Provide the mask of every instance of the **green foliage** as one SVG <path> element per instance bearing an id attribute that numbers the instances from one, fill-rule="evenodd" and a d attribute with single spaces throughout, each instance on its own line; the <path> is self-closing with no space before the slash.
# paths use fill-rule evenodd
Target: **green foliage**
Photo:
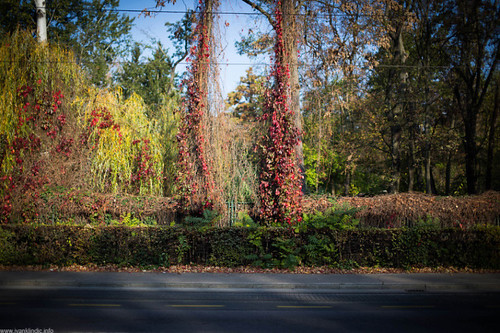
<path id="1" fill-rule="evenodd" d="M 335 243 L 331 241 L 332 239 L 329 235 L 321 234 L 313 234 L 307 236 L 307 243 L 303 247 L 305 254 L 307 262 L 314 266 L 327 265 L 332 265 L 337 262 L 338 258 L 338 250 Z"/>
<path id="2" fill-rule="evenodd" d="M 296 233 L 288 228 L 259 228 L 254 230 L 243 228 L 205 229 L 184 229 L 176 227 L 157 227 L 153 228 L 118 226 L 65 226 L 8 225 L 0 228 L 0 265 L 98 264 L 138 265 L 142 266 L 157 265 L 167 266 L 174 263 L 183 264 L 217 265 L 231 267 L 249 264 L 265 268 L 278 267 L 292 269 L 298 266 L 329 266 L 342 268 L 359 267 L 458 267 L 500 269 L 500 227 L 477 227 L 466 230 L 455 228 L 440 229 L 432 228 L 344 230 L 312 229 Z"/>
<path id="3" fill-rule="evenodd" d="M 274 268 L 276 263 L 276 259 L 274 261 L 272 255 L 268 253 L 266 254 L 260 255 L 253 253 L 252 254 L 246 255 L 244 258 L 249 261 L 251 266 L 263 268 L 267 269 Z"/>
<path id="4" fill-rule="evenodd" d="M 275 262 L 275 266 L 292 270 L 297 266 L 301 264 L 302 260 L 299 255 L 300 253 L 300 249 L 293 238 L 278 237 L 275 240 L 273 244 L 272 244 L 279 254 L 278 258 Z"/>
<path id="5" fill-rule="evenodd" d="M 241 211 L 239 212 L 238 213 L 238 217 L 236 221 L 233 226 L 236 227 L 256 228 L 258 225 L 258 224 L 254 222 L 247 212 Z"/>
<path id="6" fill-rule="evenodd" d="M 11 262 L 10 262 L 15 255 L 15 247 L 14 238 L 15 234 L 11 231 L 0 228 L 0 263 L 7 264 L 11 264 Z"/>
<path id="7" fill-rule="evenodd" d="M 95 96 L 91 103 L 83 99 L 76 101 L 86 108 L 83 119 L 87 131 L 85 143 L 91 151 L 91 174 L 93 187 L 102 192 L 109 192 L 114 193 L 121 192 L 139 194 L 162 194 L 163 150 L 163 140 L 158 130 L 159 124 L 154 120 L 148 119 L 145 113 L 145 106 L 142 99 L 135 94 L 124 101 L 121 89 L 107 90 L 99 90 L 91 87 L 89 94 Z"/>
<path id="8" fill-rule="evenodd" d="M 243 121 L 248 122 L 253 122 L 257 121 L 257 118 L 262 115 L 262 111 L 263 97 L 265 77 L 257 75 L 253 73 L 253 68 L 249 68 L 246 72 L 246 76 L 240 78 L 240 82 L 235 91 L 229 93 L 227 98 L 226 105 L 233 108 L 232 114 Z"/>
<path id="9" fill-rule="evenodd" d="M 178 238 L 178 244 L 175 250 L 175 251 L 177 255 L 177 263 L 180 264 L 184 263 L 186 254 L 192 248 L 189 244 L 185 235 L 179 235 Z"/>
<path id="10" fill-rule="evenodd" d="M 72 50 L 89 73 L 93 83 L 100 85 L 106 85 L 106 76 L 109 70 L 108 66 L 121 54 L 127 45 L 130 31 L 134 19 L 128 16 L 115 11 L 119 4 L 119 0 L 46 0 L 47 26 L 48 39 L 51 44 L 57 42 Z M 36 16 L 34 3 L 30 1 L 2 0 L 0 7 L 0 31 L 2 35 L 14 32 L 18 26 L 29 31 L 36 31 Z"/>
<path id="11" fill-rule="evenodd" d="M 123 88 L 124 97 L 128 98 L 134 94 L 140 95 L 149 109 L 150 116 L 154 118 L 155 110 L 161 106 L 165 97 L 170 98 L 175 94 L 174 83 L 172 77 L 174 74 L 172 66 L 172 61 L 164 49 L 161 43 L 158 43 L 154 49 L 152 56 L 144 61 L 140 60 L 142 50 L 139 44 L 135 44 L 131 52 L 131 61 L 124 64 L 121 69 L 115 75 L 116 82 Z"/>
<path id="12" fill-rule="evenodd" d="M 208 209 L 204 209 L 201 217 L 191 216 L 186 216 L 184 219 L 184 224 L 187 226 L 197 228 L 205 228 L 210 227 L 216 225 L 217 221 L 221 218 L 217 211 Z"/>
<path id="13" fill-rule="evenodd" d="M 134 227 L 139 226 L 143 227 L 150 226 L 156 226 L 157 222 L 153 218 L 149 217 L 141 221 L 140 219 L 131 216 L 131 213 L 126 213 L 121 216 L 120 220 L 111 220 L 110 223 L 106 223 L 109 225 L 118 225 L 130 227 Z"/>
<path id="14" fill-rule="evenodd" d="M 334 230 L 351 230 L 356 228 L 359 223 L 358 219 L 354 218 L 354 216 L 359 209 L 349 206 L 346 202 L 340 205 L 336 204 L 329 208 L 324 212 L 319 212 L 312 214 L 304 214 L 304 227 L 319 228 L 328 228 Z"/>

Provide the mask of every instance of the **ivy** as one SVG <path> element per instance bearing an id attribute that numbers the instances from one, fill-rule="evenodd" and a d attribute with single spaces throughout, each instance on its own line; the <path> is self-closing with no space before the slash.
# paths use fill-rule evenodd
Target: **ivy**
<path id="1" fill-rule="evenodd" d="M 12 199 L 21 196 L 25 202 L 21 218 L 26 222 L 38 216 L 36 209 L 37 202 L 40 197 L 41 190 L 44 185 L 50 185 L 53 181 L 50 176 L 49 162 L 55 160 L 61 162 L 66 160 L 72 155 L 74 140 L 70 135 L 67 124 L 67 116 L 63 107 L 64 94 L 59 90 L 54 92 L 44 90 L 41 83 L 42 79 L 37 79 L 35 85 L 25 85 L 17 88 L 17 106 L 14 113 L 14 125 L 12 131 L 12 140 L 8 146 L 8 160 L 12 161 L 9 167 L 4 169 L 4 173 L 0 180 L 1 205 L 0 210 L 0 221 L 5 222 L 10 218 L 13 206 Z M 60 172 L 65 173 L 65 168 L 61 166 Z"/>
<path id="2" fill-rule="evenodd" d="M 299 142 L 299 132 L 294 125 L 293 112 L 288 106 L 289 92 L 289 82 L 290 74 L 288 64 L 285 64 L 285 53 L 283 37 L 281 2 L 277 1 L 275 13 L 276 41 L 274 49 L 274 60 L 270 80 L 274 84 L 266 90 L 263 114 L 260 120 L 264 125 L 265 130 L 258 147 L 260 155 L 260 182 L 259 186 L 260 202 L 260 216 L 268 224 L 280 224 L 285 223 L 289 225 L 301 222 L 302 218 L 302 209 L 301 205 L 302 193 L 301 189 L 302 177 L 296 161 L 295 147 Z"/>
<path id="3" fill-rule="evenodd" d="M 200 1 L 199 8 L 200 16 L 194 32 L 196 44 L 190 48 L 190 54 L 187 60 L 191 62 L 187 78 L 182 81 L 182 85 L 185 89 L 185 95 L 182 101 L 182 117 L 177 136 L 178 148 L 178 174 L 176 178 L 180 206 L 187 211 L 201 212 L 206 209 L 213 209 L 216 195 L 213 173 L 207 154 L 208 106 L 207 95 L 209 64 L 211 55 L 212 21 L 214 2 L 213 0 Z"/>

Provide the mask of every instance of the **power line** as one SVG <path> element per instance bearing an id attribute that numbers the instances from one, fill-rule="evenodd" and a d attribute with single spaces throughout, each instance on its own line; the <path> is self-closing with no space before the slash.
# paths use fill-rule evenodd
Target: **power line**
<path id="1" fill-rule="evenodd" d="M 60 63 L 75 64 L 103 64 L 101 65 L 110 64 L 131 64 L 135 62 L 129 61 L 117 61 L 107 62 L 87 61 L 83 60 L 78 62 L 79 61 L 43 61 L 39 60 L 35 61 L 28 60 L 28 62 L 35 63 L 39 63 L 56 64 Z M 439 66 L 429 65 L 425 66 L 419 65 L 396 65 L 380 64 L 376 66 L 371 66 L 374 68 L 380 67 L 381 68 L 409 68 L 407 69 L 416 68 L 420 69 L 429 68 L 438 68 L 445 69 L 453 67 L 455 68 L 458 66 Z M 223 66 L 273 66 L 274 64 L 270 63 L 258 62 L 254 63 L 250 62 L 210 62 L 208 63 Z M 5 63 L 21 63 L 26 61 L 20 60 L 0 60 L 0 62 Z M 316 64 L 313 64 L 299 63 L 298 66 L 301 67 L 316 67 L 320 65 Z M 194 62 L 180 62 L 179 65 L 189 65 Z"/>
<path id="2" fill-rule="evenodd" d="M 133 13 L 146 14 L 144 15 L 153 14 L 185 14 L 189 13 L 198 14 L 201 12 L 194 10 L 162 10 L 154 9 L 150 10 L 146 9 L 133 9 L 103 8 L 102 11 L 114 12 Z M 374 14 L 352 13 L 354 14 L 346 13 L 331 13 L 327 14 L 315 13 L 289 13 L 283 12 L 282 15 L 301 16 L 305 17 L 308 16 L 312 18 L 346 17 L 381 17 L 390 16 L 387 14 Z M 217 15 L 235 15 L 258 16 L 263 15 L 258 12 L 241 12 L 219 11 L 209 11 L 205 13 Z M 44 7 L 36 7 L 36 9 L 55 10 L 50 8 Z"/>

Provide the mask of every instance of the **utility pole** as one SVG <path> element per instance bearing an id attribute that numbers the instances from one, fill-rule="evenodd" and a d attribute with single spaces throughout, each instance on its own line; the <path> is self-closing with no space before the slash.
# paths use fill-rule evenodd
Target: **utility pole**
<path id="1" fill-rule="evenodd" d="M 37 33 L 38 41 L 41 43 L 46 43 L 47 41 L 47 31 L 46 14 L 46 10 L 45 6 L 46 2 L 45 0 L 35 0 L 36 9 L 37 23 Z"/>

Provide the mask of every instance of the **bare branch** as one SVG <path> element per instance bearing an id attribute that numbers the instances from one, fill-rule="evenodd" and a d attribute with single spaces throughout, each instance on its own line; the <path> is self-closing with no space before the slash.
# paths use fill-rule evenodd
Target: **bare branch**
<path id="1" fill-rule="evenodd" d="M 264 10 L 262 7 L 255 3 L 249 0 L 241 0 L 265 16 L 268 20 L 271 25 L 275 28 L 275 23 L 271 14 Z"/>

